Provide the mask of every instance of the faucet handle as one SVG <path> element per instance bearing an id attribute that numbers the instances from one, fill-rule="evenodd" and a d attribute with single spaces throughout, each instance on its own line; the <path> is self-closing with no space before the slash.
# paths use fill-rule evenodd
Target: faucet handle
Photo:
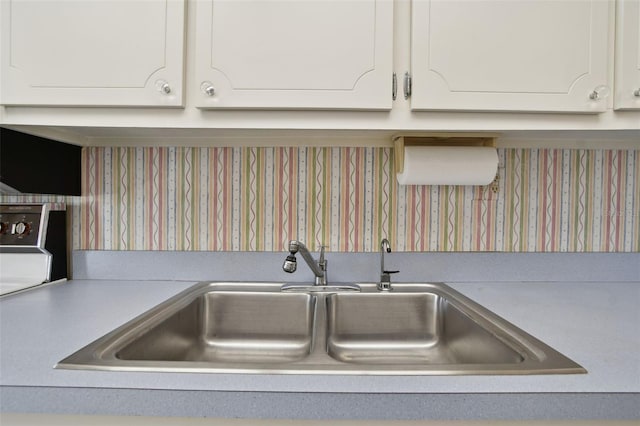
<path id="1" fill-rule="evenodd" d="M 383 270 L 383 274 L 393 274 L 401 272 L 398 270 Z"/>

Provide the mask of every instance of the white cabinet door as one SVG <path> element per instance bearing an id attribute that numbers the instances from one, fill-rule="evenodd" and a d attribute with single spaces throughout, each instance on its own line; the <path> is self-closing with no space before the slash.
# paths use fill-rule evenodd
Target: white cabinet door
<path id="1" fill-rule="evenodd" d="M 197 33 L 196 44 L 196 106 L 204 108 L 303 108 L 326 109 L 391 109 L 393 25 L 393 0 L 242 0 L 198 0 L 196 4 Z"/>
<path id="2" fill-rule="evenodd" d="M 616 35 L 615 90 L 614 105 L 615 109 L 640 109 L 640 0 L 618 0 L 617 4 Z"/>
<path id="3" fill-rule="evenodd" d="M 413 109 L 434 110 L 472 110 L 598 112 L 607 109 L 606 91 L 610 91 L 607 76 L 607 45 L 610 2 L 605 0 L 454 0 L 414 0 L 412 6 L 412 47 L 411 51 L 413 86 L 411 105 Z M 598 88 L 600 95 L 596 100 L 592 94 Z"/>
<path id="4" fill-rule="evenodd" d="M 183 106 L 183 84 L 185 5 L 184 0 L 2 0 L 2 81 L 0 102 L 7 105 L 96 106 Z"/>

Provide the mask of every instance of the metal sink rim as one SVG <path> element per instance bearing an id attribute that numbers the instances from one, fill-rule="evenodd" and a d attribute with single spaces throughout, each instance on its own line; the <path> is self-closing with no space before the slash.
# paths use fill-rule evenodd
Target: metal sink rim
<path id="1" fill-rule="evenodd" d="M 133 371 L 211 373 L 366 375 L 517 375 L 540 374 L 566 374 L 587 373 L 584 368 L 541 341 L 443 283 L 395 283 L 391 293 L 433 293 L 452 301 L 463 311 L 484 326 L 493 325 L 524 358 L 520 363 L 473 364 L 399 365 L 368 365 L 341 362 L 328 355 L 326 346 L 327 320 L 327 299 L 335 294 L 345 295 L 367 293 L 385 295 L 377 289 L 375 283 L 358 283 L 362 293 L 347 292 L 343 293 L 338 288 L 324 292 L 313 291 L 308 294 L 315 300 L 312 346 L 309 356 L 299 361 L 276 363 L 256 363 L 252 364 L 196 362 L 192 361 L 143 361 L 121 360 L 115 356 L 120 346 L 138 332 L 152 316 L 158 321 L 187 304 L 200 294 L 210 291 L 245 292 L 280 292 L 283 282 L 226 282 L 205 281 L 196 284 L 161 303 L 120 326 L 60 361 L 54 368 L 67 369 L 84 369 L 110 371 Z"/>

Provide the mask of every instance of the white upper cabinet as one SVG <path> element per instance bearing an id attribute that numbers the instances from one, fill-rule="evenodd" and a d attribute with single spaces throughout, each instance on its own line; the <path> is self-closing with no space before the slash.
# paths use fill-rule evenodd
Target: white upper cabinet
<path id="1" fill-rule="evenodd" d="M 69 0 L 61 1 L 39 0 L 2 0 L 2 70 L 1 103 L 8 105 L 98 106 L 183 106 L 183 85 L 185 0 Z"/>
<path id="2" fill-rule="evenodd" d="M 616 109 L 640 109 L 640 0 L 618 0 L 617 4 L 616 37 L 616 61 L 615 68 L 616 72 L 614 105 Z"/>
<path id="3" fill-rule="evenodd" d="M 201 108 L 245 108 L 390 109 L 392 104 L 393 23 L 393 0 L 305 0 L 301 1 L 281 0 L 198 0 L 196 4 L 196 27 L 195 104 Z"/>
<path id="4" fill-rule="evenodd" d="M 614 3 L 602 0 L 520 0 L 516 1 L 486 0 L 414 0 L 412 4 L 412 27 L 411 66 L 413 79 L 411 104 L 413 109 L 428 110 L 587 112 L 606 111 L 611 83 L 607 77 L 609 26 L 609 10 Z M 635 37 L 637 44 L 637 11 Z"/>

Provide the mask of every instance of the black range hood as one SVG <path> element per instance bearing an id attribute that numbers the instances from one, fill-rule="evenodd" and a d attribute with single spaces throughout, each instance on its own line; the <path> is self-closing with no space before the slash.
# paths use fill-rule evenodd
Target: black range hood
<path id="1" fill-rule="evenodd" d="M 81 195 L 81 147 L 4 128 L 0 128 L 0 194 L 38 194 Z"/>

